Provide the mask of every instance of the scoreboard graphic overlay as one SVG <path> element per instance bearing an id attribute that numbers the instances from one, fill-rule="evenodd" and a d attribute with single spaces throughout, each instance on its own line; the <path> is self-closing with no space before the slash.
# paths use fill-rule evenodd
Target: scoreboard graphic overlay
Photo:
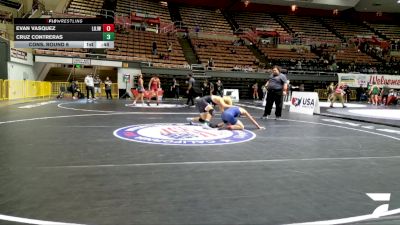
<path id="1" fill-rule="evenodd" d="M 115 37 L 114 28 L 114 23 L 113 19 L 85 18 L 37 18 L 33 19 L 15 18 L 14 21 L 15 25 L 14 28 L 15 48 L 114 48 L 114 41 Z"/>

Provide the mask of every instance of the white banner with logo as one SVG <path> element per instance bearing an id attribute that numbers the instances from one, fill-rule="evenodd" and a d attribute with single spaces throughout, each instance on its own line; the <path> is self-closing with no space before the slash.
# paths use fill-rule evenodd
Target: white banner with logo
<path id="1" fill-rule="evenodd" d="M 365 88 L 365 86 L 366 88 L 368 83 L 373 85 L 374 81 L 377 85 L 387 85 L 389 88 L 400 89 L 400 76 L 392 75 L 387 75 L 367 74 L 345 73 L 338 73 L 339 82 L 342 82 L 346 84 L 350 87 L 360 87 L 360 85 Z"/>
<path id="2" fill-rule="evenodd" d="M 73 58 L 72 61 L 73 64 L 90 65 L 91 65 L 91 60 L 89 59 Z"/>
<path id="3" fill-rule="evenodd" d="M 299 113 L 311 115 L 316 114 L 320 114 L 320 110 L 318 93 L 316 92 L 293 92 L 292 95 L 290 107 L 290 112 L 294 112 Z"/>
<path id="4" fill-rule="evenodd" d="M 239 100 L 239 90 L 237 89 L 224 89 L 224 96 L 231 96 L 233 102 L 238 102 Z"/>

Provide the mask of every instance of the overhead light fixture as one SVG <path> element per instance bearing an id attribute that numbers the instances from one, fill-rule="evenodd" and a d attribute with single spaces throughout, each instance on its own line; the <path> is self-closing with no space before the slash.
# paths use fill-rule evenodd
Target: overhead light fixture
<path id="1" fill-rule="evenodd" d="M 399 0 L 396 2 L 400 4 L 400 0 Z"/>

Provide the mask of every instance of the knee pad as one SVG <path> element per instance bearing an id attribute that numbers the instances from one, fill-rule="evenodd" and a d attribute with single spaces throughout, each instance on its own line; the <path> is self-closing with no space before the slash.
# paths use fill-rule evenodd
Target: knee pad
<path id="1" fill-rule="evenodd" d="M 202 123 L 203 123 L 205 122 L 206 121 L 201 118 L 199 118 L 199 122 Z"/>

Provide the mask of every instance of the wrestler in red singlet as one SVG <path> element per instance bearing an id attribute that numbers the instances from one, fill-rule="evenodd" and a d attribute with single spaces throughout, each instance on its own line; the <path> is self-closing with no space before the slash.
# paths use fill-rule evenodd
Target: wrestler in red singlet
<path id="1" fill-rule="evenodd" d="M 153 76 L 150 81 L 149 84 L 149 91 L 153 92 L 155 94 L 156 98 L 157 105 L 159 105 L 159 97 L 158 99 L 159 93 L 160 88 L 161 90 L 161 85 L 160 80 L 157 76 Z M 151 97 L 148 100 L 147 105 L 150 105 Z"/>
<path id="2" fill-rule="evenodd" d="M 150 86 L 149 90 L 152 91 L 156 92 L 160 86 L 160 84 L 159 86 L 160 81 L 158 77 L 153 77 L 152 79 L 151 77 Z"/>

